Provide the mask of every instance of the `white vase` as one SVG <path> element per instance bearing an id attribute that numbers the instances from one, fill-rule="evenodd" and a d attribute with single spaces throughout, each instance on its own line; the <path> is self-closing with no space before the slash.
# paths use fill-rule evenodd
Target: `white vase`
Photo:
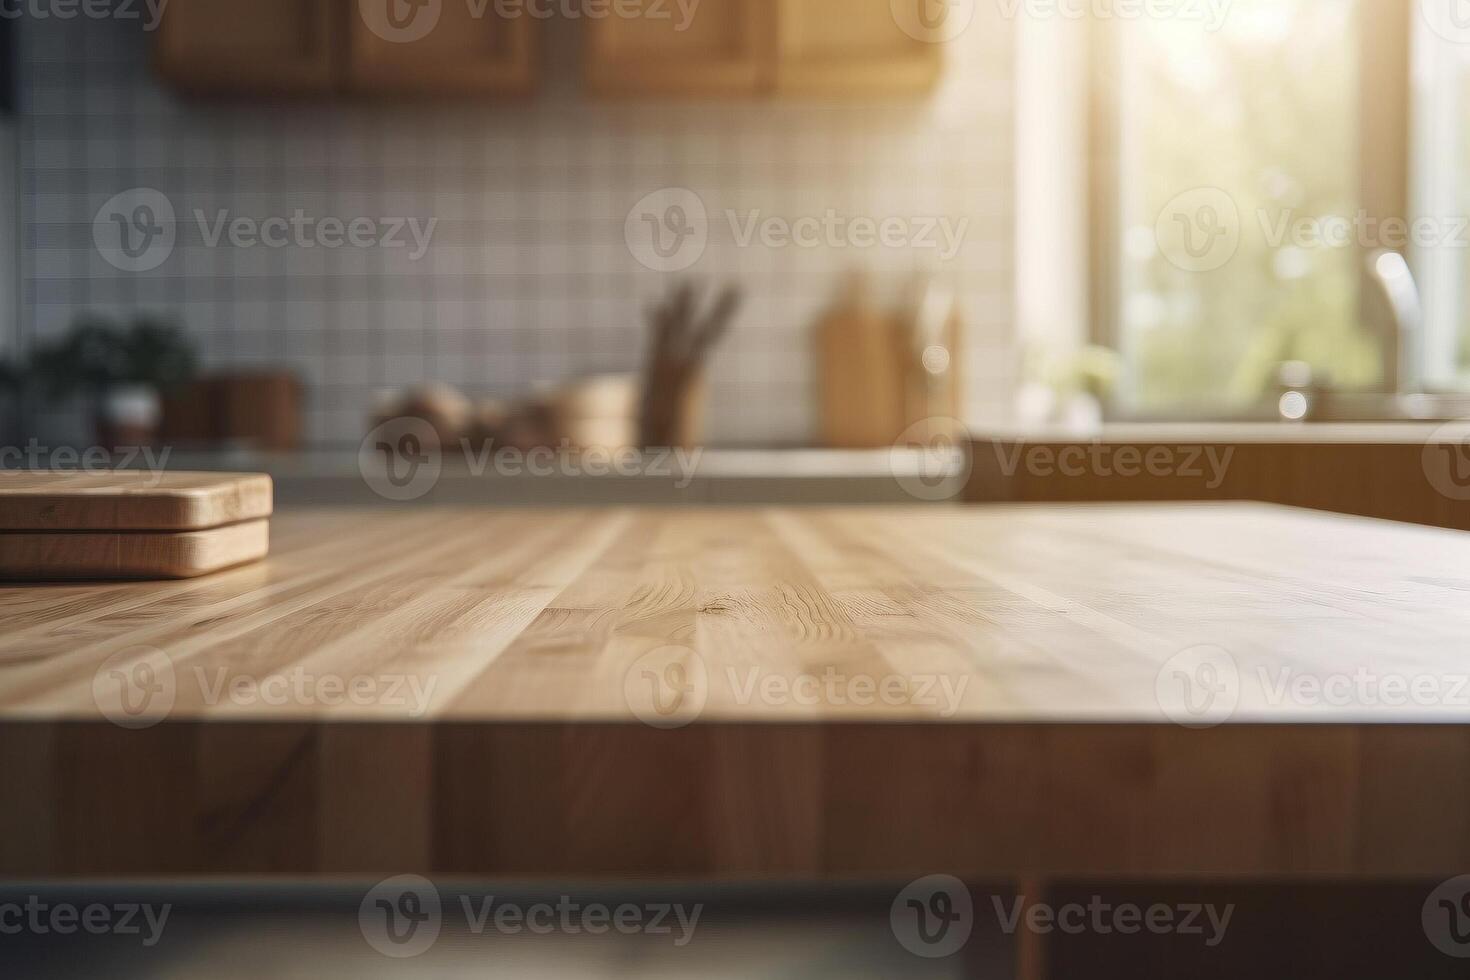
<path id="1" fill-rule="evenodd" d="M 158 427 L 162 416 L 162 399 L 156 388 L 146 384 L 113 385 L 104 392 L 101 405 L 101 415 L 107 423 L 118 428 L 132 430 L 153 431 Z"/>

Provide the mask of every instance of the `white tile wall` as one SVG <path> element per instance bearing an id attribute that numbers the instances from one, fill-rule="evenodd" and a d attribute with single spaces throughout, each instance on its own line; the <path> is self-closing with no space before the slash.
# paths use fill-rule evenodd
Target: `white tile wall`
<path id="1" fill-rule="evenodd" d="M 846 270 L 863 264 L 896 291 L 912 270 L 933 268 L 959 290 L 968 319 L 967 382 L 971 417 L 1003 413 L 1012 385 L 1012 29 L 997 13 L 980 4 L 976 20 L 951 50 L 949 77 L 933 99 L 919 104 L 604 105 L 585 100 L 560 73 L 530 106 L 415 106 L 348 103 L 190 103 L 159 86 L 147 68 L 150 40 L 133 22 L 90 19 L 26 21 L 20 25 L 23 338 L 62 330 L 80 310 L 164 312 L 184 321 L 212 365 L 281 363 L 294 367 L 310 385 L 308 431 L 314 444 L 356 444 L 375 391 L 432 379 L 450 381 L 477 395 L 514 396 L 537 382 L 638 366 L 644 310 L 679 277 L 652 272 L 635 261 L 623 242 L 623 220 L 637 200 L 661 186 L 684 186 L 699 192 L 711 214 L 710 247 L 688 276 L 741 283 L 749 297 L 735 329 L 712 363 L 710 438 L 720 444 L 795 443 L 811 439 L 814 374 L 808 332 Z M 931 251 L 737 247 L 723 214 L 730 208 L 789 218 L 835 209 L 848 216 L 970 218 L 969 234 L 955 259 L 941 264 Z M 440 219 L 428 254 L 413 262 L 405 249 L 207 248 L 191 215 L 290 216 L 298 207 L 317 217 L 400 216 Z M 111 268 L 92 246 L 92 216 L 110 195 L 142 185 L 167 194 L 180 218 L 178 247 L 158 270 L 133 275 Z M 557 23 L 550 32 L 550 64 L 575 61 L 574 25 Z"/>

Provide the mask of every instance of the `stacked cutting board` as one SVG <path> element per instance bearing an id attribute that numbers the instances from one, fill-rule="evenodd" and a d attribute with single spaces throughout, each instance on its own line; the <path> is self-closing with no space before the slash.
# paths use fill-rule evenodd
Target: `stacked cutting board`
<path id="1" fill-rule="evenodd" d="M 161 474 L 142 471 L 77 472 L 73 471 L 0 471 L 0 580 L 148 579 L 190 578 L 264 558 L 269 548 L 269 521 L 273 508 L 273 484 L 267 475 L 175 472 Z"/>

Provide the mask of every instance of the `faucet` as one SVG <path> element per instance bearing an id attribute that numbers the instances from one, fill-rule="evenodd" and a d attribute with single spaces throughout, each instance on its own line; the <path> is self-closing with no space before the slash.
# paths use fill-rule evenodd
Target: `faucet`
<path id="1" fill-rule="evenodd" d="M 1389 306 L 1391 328 L 1395 331 L 1395 342 L 1384 347 L 1393 360 L 1385 364 L 1385 376 L 1395 394 L 1414 392 L 1419 382 L 1420 350 L 1422 335 L 1423 311 L 1419 291 L 1407 262 L 1400 252 L 1379 248 L 1365 258 L 1367 277 L 1381 290 Z"/>

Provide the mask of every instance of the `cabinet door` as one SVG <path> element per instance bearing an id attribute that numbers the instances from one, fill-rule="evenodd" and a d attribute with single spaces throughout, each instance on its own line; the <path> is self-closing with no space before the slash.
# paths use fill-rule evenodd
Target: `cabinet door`
<path id="1" fill-rule="evenodd" d="M 156 65 L 163 75 L 181 88 L 205 93 L 238 94 L 317 93 L 334 89 L 339 71 L 340 44 L 339 3 L 332 0 L 169 0 L 163 12 L 156 43 Z"/>
<path id="2" fill-rule="evenodd" d="M 770 90 L 774 37 L 775 0 L 708 0 L 694 5 L 673 0 L 622 0 L 609 6 L 607 15 L 588 20 L 587 82 L 592 91 L 602 95 L 667 97 L 750 96 Z"/>
<path id="3" fill-rule="evenodd" d="M 779 0 L 779 54 L 776 64 L 777 94 L 866 97 L 902 97 L 923 93 L 933 87 L 941 74 L 943 45 L 929 38 L 943 35 L 935 18 L 947 17 L 950 5 L 936 0 Z"/>
<path id="4" fill-rule="evenodd" d="M 355 91 L 389 94 L 454 95 L 527 95 L 535 89 L 535 40 L 539 21 L 530 12 L 541 8 L 533 4 L 501 4 L 491 0 L 349 0 L 347 86 Z"/>

